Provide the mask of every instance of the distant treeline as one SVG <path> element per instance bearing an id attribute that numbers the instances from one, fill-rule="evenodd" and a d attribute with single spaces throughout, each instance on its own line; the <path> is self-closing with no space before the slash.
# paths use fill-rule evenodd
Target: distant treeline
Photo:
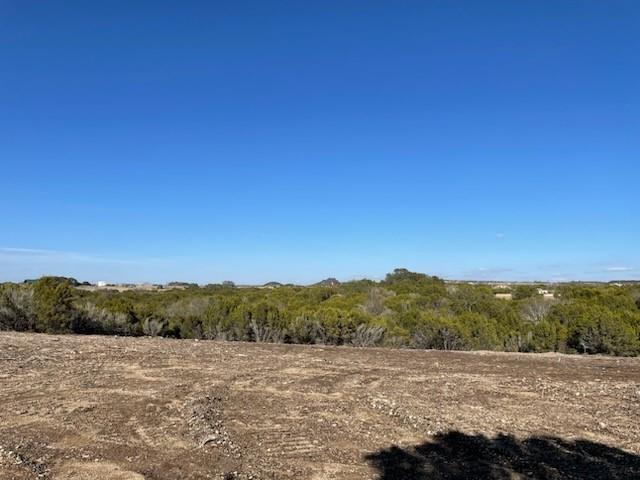
<path id="1" fill-rule="evenodd" d="M 331 281 L 312 286 L 272 285 L 268 288 L 237 288 L 231 283 L 201 287 L 184 283 L 185 288 L 157 292 L 127 291 L 88 291 L 76 288 L 78 282 L 61 277 L 44 277 L 26 284 L 0 284 L 0 329 L 54 333 L 141 335 L 158 335 L 167 337 L 309 344 L 404 347 L 426 349 L 465 350 L 477 349 L 528 352 L 555 351 L 573 353 L 636 355 L 640 354 L 640 286 L 566 284 L 555 287 L 555 298 L 543 298 L 533 286 L 514 287 L 512 301 L 497 299 L 490 286 L 446 283 L 437 277 L 396 269 L 380 282 L 365 280 L 342 283 Z"/>

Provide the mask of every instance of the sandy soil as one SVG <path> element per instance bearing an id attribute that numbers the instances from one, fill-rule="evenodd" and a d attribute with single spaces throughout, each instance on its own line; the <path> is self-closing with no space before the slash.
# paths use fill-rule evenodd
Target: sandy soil
<path id="1" fill-rule="evenodd" d="M 634 478 L 640 472 L 640 359 L 476 352 L 472 353 L 185 341 L 162 339 L 0 333 L 0 479 L 215 479 L 522 478 Z"/>

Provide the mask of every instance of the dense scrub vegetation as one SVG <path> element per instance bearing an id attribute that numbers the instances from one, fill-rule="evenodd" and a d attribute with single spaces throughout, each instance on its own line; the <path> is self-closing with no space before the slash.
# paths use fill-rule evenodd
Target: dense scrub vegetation
<path id="1" fill-rule="evenodd" d="M 568 284 L 557 287 L 555 298 L 541 298 L 536 288 L 521 286 L 514 289 L 512 301 L 496 299 L 490 286 L 446 283 L 438 278 L 397 268 L 381 282 L 363 280 L 339 284 L 334 281 L 309 287 L 272 285 L 268 288 L 239 288 L 230 283 L 200 287 L 186 283 L 183 288 L 159 292 L 127 291 L 81 291 L 73 279 L 46 277 L 24 284 L 4 284 L 0 286 L 0 329 L 60 333 L 136 335 L 161 335 L 166 337 L 365 346 L 387 346 L 454 350 L 473 349 L 531 352 L 549 351 L 633 355 L 640 353 L 640 286 L 624 286 Z"/>

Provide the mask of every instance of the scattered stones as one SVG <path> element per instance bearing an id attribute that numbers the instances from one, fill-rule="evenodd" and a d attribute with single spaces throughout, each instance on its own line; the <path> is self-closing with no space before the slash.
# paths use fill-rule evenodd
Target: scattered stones
<path id="1" fill-rule="evenodd" d="M 239 447 L 232 441 L 224 423 L 223 408 L 223 398 L 221 393 L 209 393 L 198 399 L 191 401 L 185 411 L 190 434 L 198 440 L 199 448 L 214 446 L 219 448 L 228 456 L 239 453 Z"/>

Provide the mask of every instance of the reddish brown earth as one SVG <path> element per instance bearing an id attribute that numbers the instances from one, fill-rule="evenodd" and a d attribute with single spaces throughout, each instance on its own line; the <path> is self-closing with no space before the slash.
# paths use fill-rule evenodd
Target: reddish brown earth
<path id="1" fill-rule="evenodd" d="M 474 353 L 211 342 L 161 339 L 0 333 L 0 479 L 190 479 L 213 478 L 263 479 L 474 478 L 638 478 L 640 467 L 640 359 L 478 352 Z"/>

